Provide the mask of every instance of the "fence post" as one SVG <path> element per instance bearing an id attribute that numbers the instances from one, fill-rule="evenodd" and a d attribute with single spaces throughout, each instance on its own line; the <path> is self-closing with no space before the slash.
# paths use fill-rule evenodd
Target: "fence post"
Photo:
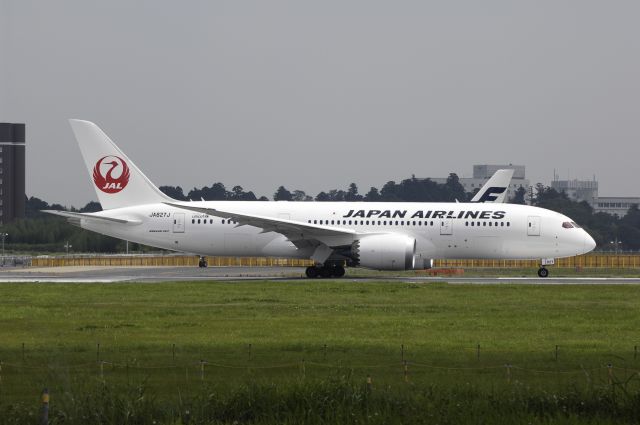
<path id="1" fill-rule="evenodd" d="M 323 360 L 326 361 L 327 351 L 327 344 L 324 344 L 323 351 Z"/>
<path id="2" fill-rule="evenodd" d="M 100 362 L 100 373 L 101 379 L 104 383 L 104 363 L 106 362 Z"/>
<path id="3" fill-rule="evenodd" d="M 477 344 L 477 359 L 479 362 L 480 358 L 480 344 Z"/>
<path id="4" fill-rule="evenodd" d="M 205 362 L 204 360 L 200 360 L 200 363 L 201 381 L 204 381 L 205 371 Z"/>
<path id="5" fill-rule="evenodd" d="M 48 422 L 49 410 L 49 395 L 48 388 L 44 388 L 41 395 L 41 400 L 42 404 L 41 409 L 41 422 L 40 420 L 41 425 L 48 425 L 49 421 Z"/>
<path id="6" fill-rule="evenodd" d="M 607 366 L 608 370 L 608 381 L 609 385 L 612 385 L 613 383 L 613 367 L 611 363 L 610 362 Z"/>
<path id="7" fill-rule="evenodd" d="M 404 344 L 401 344 L 401 361 L 404 362 Z"/>
<path id="8" fill-rule="evenodd" d="M 511 365 L 509 364 L 507 364 L 505 365 L 506 369 L 507 383 L 510 384 L 511 382 Z"/>
<path id="9" fill-rule="evenodd" d="M 100 362 L 100 343 L 97 343 L 97 362 Z"/>
<path id="10" fill-rule="evenodd" d="M 252 343 L 248 344 L 248 357 L 250 361 L 252 357 L 252 344 L 250 344 Z"/>
<path id="11" fill-rule="evenodd" d="M 176 343 L 172 344 L 172 361 L 175 365 L 175 344 Z"/>
<path id="12" fill-rule="evenodd" d="M 408 363 L 405 359 L 405 361 L 403 361 L 404 365 L 404 382 L 409 382 L 408 373 Z"/>

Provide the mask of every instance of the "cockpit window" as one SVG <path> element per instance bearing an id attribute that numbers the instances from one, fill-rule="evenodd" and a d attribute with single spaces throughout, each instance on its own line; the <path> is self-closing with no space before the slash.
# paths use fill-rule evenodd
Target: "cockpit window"
<path id="1" fill-rule="evenodd" d="M 575 226 L 570 222 L 563 222 L 562 225 L 563 228 L 572 228 Z"/>
<path id="2" fill-rule="evenodd" d="M 571 222 L 572 225 L 576 228 L 581 228 L 581 226 L 574 222 Z"/>

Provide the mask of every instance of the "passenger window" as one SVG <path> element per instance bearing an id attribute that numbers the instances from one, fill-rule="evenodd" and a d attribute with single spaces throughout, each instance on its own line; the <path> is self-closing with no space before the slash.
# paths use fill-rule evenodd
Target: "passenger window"
<path id="1" fill-rule="evenodd" d="M 349 225 L 353 224 L 352 223 L 352 220 L 349 220 Z"/>
<path id="2" fill-rule="evenodd" d="M 507 227 L 510 227 L 510 222 L 507 222 Z"/>
<path id="3" fill-rule="evenodd" d="M 317 224 L 317 220 L 313 220 L 313 223 L 316 224 Z"/>
<path id="4" fill-rule="evenodd" d="M 430 225 L 433 226 L 434 224 L 433 220 L 432 222 L 431 220 Z"/>
<path id="5" fill-rule="evenodd" d="M 192 224 L 195 224 L 195 219 L 192 219 Z"/>

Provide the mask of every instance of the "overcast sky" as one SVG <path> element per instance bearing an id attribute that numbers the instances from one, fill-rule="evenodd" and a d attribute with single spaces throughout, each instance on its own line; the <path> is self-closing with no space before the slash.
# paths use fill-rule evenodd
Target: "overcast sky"
<path id="1" fill-rule="evenodd" d="M 180 185 L 186 190 L 220 181 L 230 187 L 237 184 L 270 198 L 279 184 L 311 194 L 356 182 L 362 191 L 411 176 L 440 177 L 452 172 L 470 177 L 473 163 L 524 163 L 529 180 L 549 184 L 555 168 L 561 178 L 599 179 L 601 196 L 638 195 L 640 144 L 640 1 L 349 1 L 345 0 L 301 1 L 58 1 L 0 0 L 0 121 L 27 122 L 27 193 L 52 202 L 78 206 L 97 198 L 66 119 L 79 118 L 96 122 L 157 185 Z"/>

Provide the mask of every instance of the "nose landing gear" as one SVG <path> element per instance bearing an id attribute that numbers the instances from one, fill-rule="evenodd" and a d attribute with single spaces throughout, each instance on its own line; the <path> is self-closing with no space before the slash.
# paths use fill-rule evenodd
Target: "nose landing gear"
<path id="1" fill-rule="evenodd" d="M 556 264 L 555 263 L 555 259 L 553 258 L 544 258 L 542 259 L 541 260 L 541 265 L 537 273 L 539 277 L 544 278 L 548 277 L 549 273 L 549 270 L 545 267 L 547 266 Z"/>

